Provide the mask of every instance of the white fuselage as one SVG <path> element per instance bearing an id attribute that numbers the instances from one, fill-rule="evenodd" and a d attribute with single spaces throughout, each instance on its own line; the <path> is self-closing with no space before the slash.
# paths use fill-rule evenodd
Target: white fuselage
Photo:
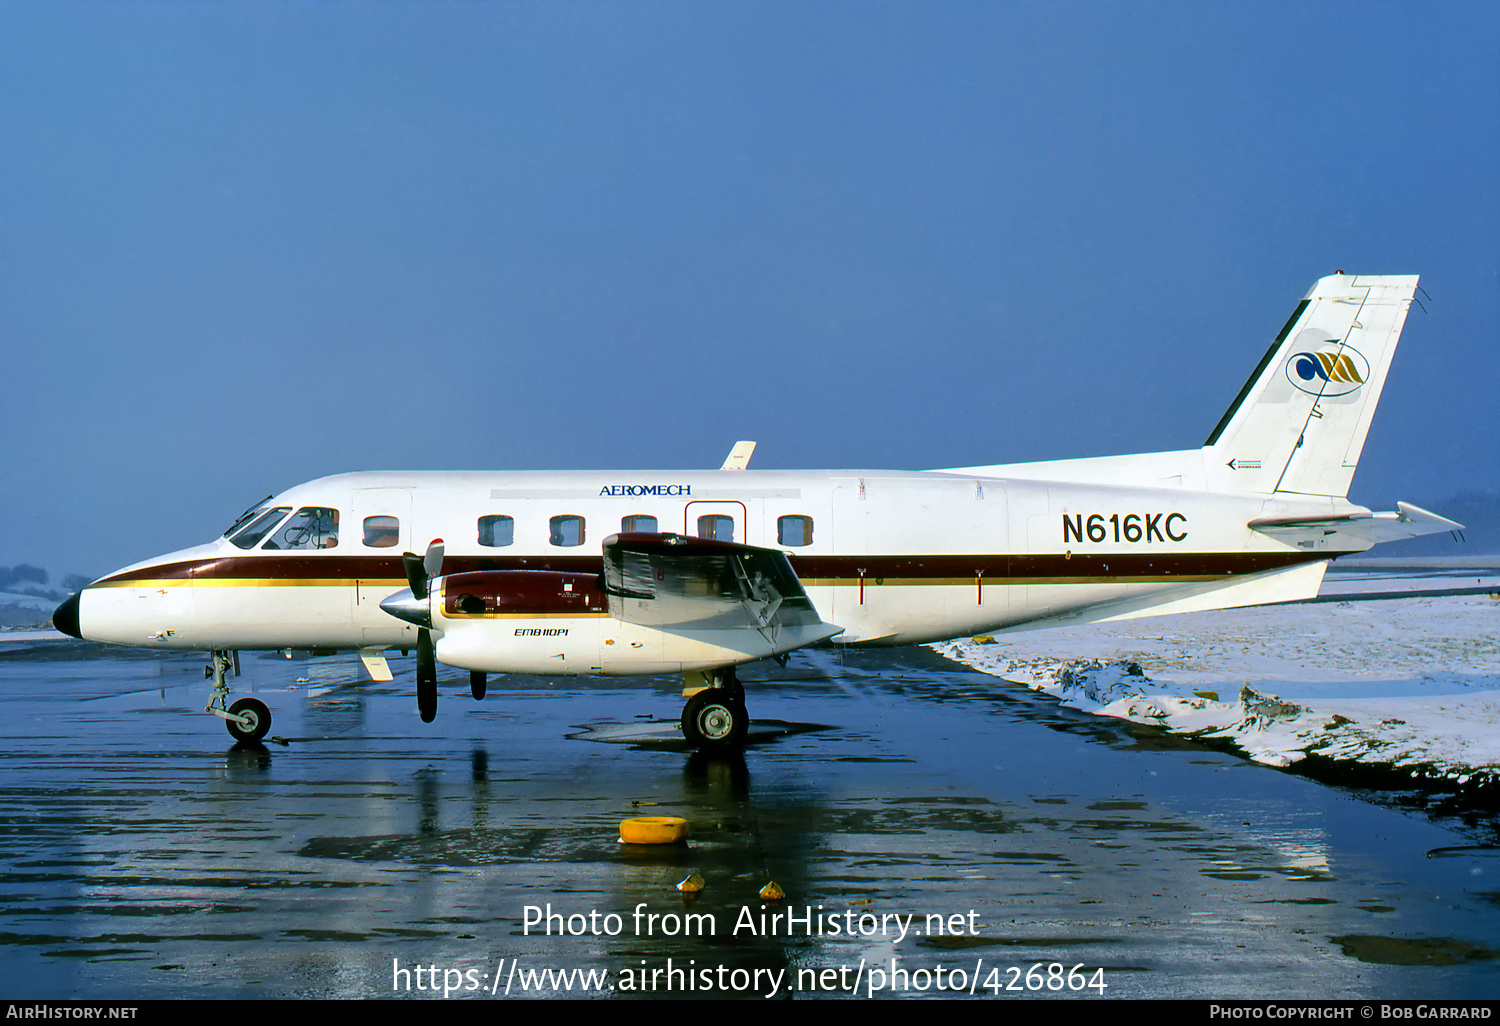
<path id="1" fill-rule="evenodd" d="M 835 642 L 901 644 L 1039 625 L 1301 598 L 1315 594 L 1326 559 L 1349 548 L 1326 550 L 1316 540 L 1290 544 L 1246 527 L 1255 517 L 1327 514 L 1353 508 L 1339 498 L 1211 492 L 1194 485 L 1197 452 L 1136 457 L 1160 487 L 1028 479 L 1037 469 L 1025 466 L 935 472 L 787 471 L 376 472 L 344 474 L 309 482 L 268 500 L 261 508 L 284 509 L 287 526 L 304 509 L 322 513 L 321 534 L 281 529 L 245 548 L 229 537 L 127 567 L 85 588 L 78 607 L 82 634 L 90 640 L 171 649 L 402 649 L 415 645 L 416 628 L 380 610 L 380 601 L 407 586 L 399 554 L 444 539 L 444 573 L 484 570 L 544 570 L 599 573 L 601 541 L 623 529 L 699 534 L 785 552 L 822 620 L 844 629 Z M 1082 476 L 1107 479 L 1117 472 L 1116 462 L 1083 460 L 1072 465 Z M 547 617 L 515 626 L 522 637 L 549 638 Z M 579 672 L 598 671 L 599 662 L 589 653 L 567 663 Z M 1166 456 L 1177 456 L 1178 474 L 1157 475 Z"/>

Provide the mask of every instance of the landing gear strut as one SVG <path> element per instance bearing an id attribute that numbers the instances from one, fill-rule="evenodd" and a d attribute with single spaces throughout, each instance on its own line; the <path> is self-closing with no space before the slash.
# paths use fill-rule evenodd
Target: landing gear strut
<path id="1" fill-rule="evenodd" d="M 741 750 L 748 729 L 749 719 L 744 700 L 744 690 L 731 667 L 716 671 L 684 674 L 684 693 L 689 695 L 681 716 L 681 730 L 689 744 L 701 751 L 722 753 Z"/>
<path id="2" fill-rule="evenodd" d="M 231 674 L 239 676 L 239 655 L 237 651 L 215 650 L 211 653 L 212 663 L 205 668 L 205 676 L 214 679 L 210 700 L 204 711 L 224 719 L 229 733 L 238 742 L 257 742 L 268 733 L 271 722 L 271 715 L 266 705 L 255 698 L 243 698 L 230 705 L 226 704 L 230 689 L 226 678 Z"/>

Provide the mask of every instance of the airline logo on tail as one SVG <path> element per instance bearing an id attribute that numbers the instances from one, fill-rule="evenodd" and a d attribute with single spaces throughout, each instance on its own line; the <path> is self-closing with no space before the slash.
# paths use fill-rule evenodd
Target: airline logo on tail
<path id="1" fill-rule="evenodd" d="M 1286 363 L 1286 378 L 1298 389 L 1312 395 L 1330 397 L 1350 394 L 1363 385 L 1369 376 L 1369 364 L 1361 354 L 1336 340 L 1328 340 L 1329 350 L 1294 353 Z"/>

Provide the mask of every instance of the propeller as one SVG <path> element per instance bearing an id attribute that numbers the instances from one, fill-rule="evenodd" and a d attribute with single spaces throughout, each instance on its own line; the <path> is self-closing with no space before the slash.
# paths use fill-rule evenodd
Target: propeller
<path id="1" fill-rule="evenodd" d="M 411 551 L 402 554 L 403 567 L 409 586 L 409 593 L 398 593 L 380 602 L 381 608 L 390 614 L 418 626 L 416 657 L 417 694 L 419 714 L 424 722 L 431 722 L 436 716 L 437 695 L 435 647 L 431 635 L 432 616 L 430 600 L 431 582 L 440 576 L 444 554 L 443 539 L 434 539 L 421 558 Z M 470 671 L 471 692 L 477 701 L 485 696 L 487 684 L 486 675 L 480 671 Z"/>
<path id="2" fill-rule="evenodd" d="M 432 722 L 436 715 L 437 701 L 437 684 L 435 650 L 429 627 L 419 625 L 416 652 L 417 699 L 420 718 L 425 722 Z M 431 581 L 440 575 L 444 552 L 443 539 L 434 539 L 429 545 L 424 556 L 420 557 L 410 552 L 403 553 L 402 560 L 412 597 L 425 604 L 429 598 Z M 425 620 L 430 626 L 431 620 L 429 611 Z"/>

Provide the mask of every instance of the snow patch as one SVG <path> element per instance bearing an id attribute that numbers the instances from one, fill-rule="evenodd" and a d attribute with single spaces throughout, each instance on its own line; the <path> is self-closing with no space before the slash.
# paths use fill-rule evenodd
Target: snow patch
<path id="1" fill-rule="evenodd" d="M 937 644 L 934 650 L 974 668 L 1052 696 L 1068 707 L 1158 726 L 1185 736 L 1230 741 L 1257 762 L 1286 767 L 1315 754 L 1333 760 L 1401 769 L 1415 776 L 1446 779 L 1460 785 L 1500 781 L 1500 602 L 1485 596 L 1400 599 L 1376 603 L 1301 604 L 1208 612 Z"/>

